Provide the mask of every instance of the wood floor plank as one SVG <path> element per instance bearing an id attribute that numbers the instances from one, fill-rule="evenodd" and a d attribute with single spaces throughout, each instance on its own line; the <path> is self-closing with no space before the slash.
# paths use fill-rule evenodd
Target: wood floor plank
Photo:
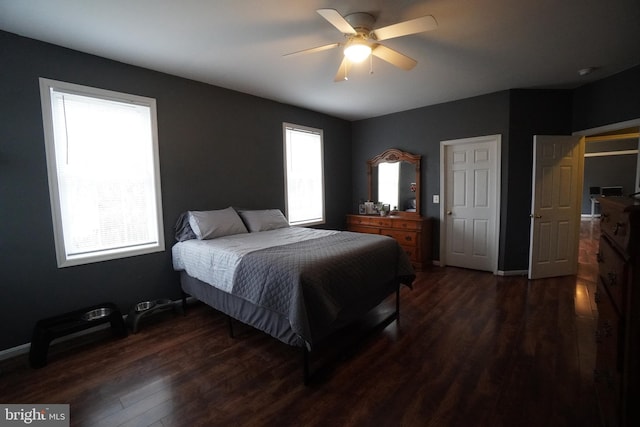
<path id="1" fill-rule="evenodd" d="M 0 401 L 4 403 L 70 403 L 72 426 L 321 426 L 520 426 L 598 426 L 592 375 L 595 359 L 595 254 L 597 250 L 597 223 L 584 226 L 578 276 L 529 281 L 524 276 L 500 277 L 487 273 L 454 268 L 436 268 L 419 274 L 413 290 L 401 290 L 401 319 L 355 342 L 350 334 L 327 350 L 343 355 L 336 361 L 314 360 L 317 375 L 309 386 L 302 385 L 301 352 L 245 325 L 236 325 L 236 339 L 229 338 L 225 316 L 199 302 L 190 307 L 186 316 L 165 313 L 141 323 L 139 332 L 124 339 L 113 339 L 107 330 L 54 345 L 47 366 L 40 369 L 29 369 L 26 356 L 0 362 Z M 394 305 L 391 298 L 382 311 Z"/>

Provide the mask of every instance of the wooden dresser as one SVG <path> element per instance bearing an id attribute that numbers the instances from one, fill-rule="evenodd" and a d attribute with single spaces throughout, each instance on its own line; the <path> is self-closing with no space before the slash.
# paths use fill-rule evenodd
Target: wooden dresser
<path id="1" fill-rule="evenodd" d="M 640 394 L 640 377 L 639 373 L 640 349 L 640 199 L 635 199 L 620 197 L 603 197 L 599 199 L 601 207 L 601 234 L 598 258 L 599 273 L 597 289 L 595 297 L 598 309 L 596 364 L 594 375 L 599 407 L 603 426 L 610 427 L 640 425 L 640 418 L 637 414 L 637 398 Z"/>
<path id="2" fill-rule="evenodd" d="M 409 256 L 413 266 L 418 271 L 425 270 L 431 263 L 432 233 L 431 219 L 417 216 L 393 216 L 365 215 L 347 215 L 347 228 L 349 231 L 373 234 L 380 234 L 390 236 L 397 240 Z"/>

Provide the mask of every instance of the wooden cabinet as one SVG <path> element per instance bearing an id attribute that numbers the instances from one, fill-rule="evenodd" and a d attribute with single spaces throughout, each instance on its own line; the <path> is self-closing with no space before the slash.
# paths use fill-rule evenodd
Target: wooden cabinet
<path id="1" fill-rule="evenodd" d="M 640 425 L 640 417 L 635 414 L 636 399 L 640 392 L 639 358 L 640 342 L 640 199 L 617 197 L 603 197 L 599 199 L 601 206 L 601 235 L 598 256 L 599 272 L 597 290 L 595 297 L 598 309 L 598 320 L 596 334 L 596 365 L 594 371 L 594 378 L 602 422 L 602 426 L 611 427 Z"/>
<path id="2" fill-rule="evenodd" d="M 418 271 L 426 269 L 431 264 L 432 230 L 431 220 L 429 219 L 417 216 L 385 216 L 363 215 L 347 215 L 347 228 L 349 231 L 373 234 L 380 234 L 389 236 L 397 240 L 408 255 L 414 268 Z"/>

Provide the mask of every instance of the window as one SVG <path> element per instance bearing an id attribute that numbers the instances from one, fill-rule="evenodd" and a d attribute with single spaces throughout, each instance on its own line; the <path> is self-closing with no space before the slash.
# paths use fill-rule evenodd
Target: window
<path id="1" fill-rule="evenodd" d="M 285 188 L 287 217 L 291 225 L 311 225 L 325 222 L 324 209 L 323 151 L 323 137 L 322 130 L 284 123 Z"/>
<path id="2" fill-rule="evenodd" d="M 59 267 L 64 267 L 160 251 L 164 251 L 155 99 L 146 98 L 40 78 L 40 85 L 49 185 L 57 262 Z"/>

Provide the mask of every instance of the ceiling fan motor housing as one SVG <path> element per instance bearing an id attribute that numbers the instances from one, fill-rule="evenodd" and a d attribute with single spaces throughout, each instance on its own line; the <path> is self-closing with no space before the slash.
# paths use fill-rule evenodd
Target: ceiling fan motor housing
<path id="1" fill-rule="evenodd" d="M 359 35 L 365 38 L 373 37 L 372 30 L 373 26 L 375 22 L 375 18 L 371 15 L 367 13 L 361 12 L 357 12 L 345 16 L 344 18 L 353 28 Z"/>

